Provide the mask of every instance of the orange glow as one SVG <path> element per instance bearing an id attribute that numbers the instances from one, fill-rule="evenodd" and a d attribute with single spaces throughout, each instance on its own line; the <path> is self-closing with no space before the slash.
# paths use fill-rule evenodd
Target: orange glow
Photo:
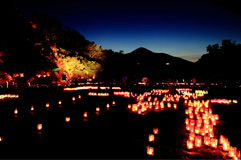
<path id="1" fill-rule="evenodd" d="M 193 142 L 188 140 L 187 141 L 187 149 L 193 149 L 194 145 L 193 147 Z"/>
<path id="2" fill-rule="evenodd" d="M 225 151 L 229 151 L 230 149 L 230 144 L 228 140 L 225 140 L 223 144 L 223 150 Z"/>
<path id="3" fill-rule="evenodd" d="M 31 109 L 29 110 L 34 111 L 34 106 L 31 106 Z"/>
<path id="4" fill-rule="evenodd" d="M 218 139 L 214 138 L 211 138 L 210 141 L 212 149 L 213 148 L 217 148 L 218 144 Z"/>
<path id="5" fill-rule="evenodd" d="M 235 147 L 230 147 L 229 153 L 229 157 L 235 157 L 236 156 L 237 148 Z"/>
<path id="6" fill-rule="evenodd" d="M 204 138 L 204 144 L 208 146 L 210 145 L 210 137 L 206 136 Z"/>
<path id="7" fill-rule="evenodd" d="M 42 130 L 42 124 L 37 124 L 37 130 Z"/>
<path id="8" fill-rule="evenodd" d="M 61 105 L 62 103 L 61 99 L 60 101 L 59 99 L 58 104 Z"/>
<path id="9" fill-rule="evenodd" d="M 14 114 L 18 114 L 18 109 L 16 108 L 15 107 Z"/>
<path id="10" fill-rule="evenodd" d="M 147 146 L 147 154 L 150 155 L 154 155 L 154 147 Z"/>
<path id="11" fill-rule="evenodd" d="M 75 97 L 72 97 L 72 101 L 75 101 Z"/>
<path id="12" fill-rule="evenodd" d="M 131 104 L 128 104 L 128 109 L 131 109 Z"/>
<path id="13" fill-rule="evenodd" d="M 87 111 L 86 113 L 85 111 L 83 116 L 86 118 L 87 118 Z"/>
<path id="14" fill-rule="evenodd" d="M 149 134 L 149 142 L 154 142 L 155 136 L 154 138 L 154 134 Z"/>
<path id="15" fill-rule="evenodd" d="M 108 102 L 106 105 L 107 110 L 108 109 L 109 109 L 110 106 Z"/>
<path id="16" fill-rule="evenodd" d="M 115 101 L 112 101 L 112 105 L 115 105 Z"/>
<path id="17" fill-rule="evenodd" d="M 194 141 L 195 137 L 195 133 L 189 133 L 189 139 L 190 141 Z"/>
<path id="18" fill-rule="evenodd" d="M 200 133 L 200 128 L 198 127 L 195 128 L 195 133 L 198 134 Z"/>
<path id="19" fill-rule="evenodd" d="M 46 107 L 49 107 L 49 103 L 46 103 Z"/>
<path id="20" fill-rule="evenodd" d="M 70 117 L 65 117 L 65 122 L 70 122 Z"/>
<path id="21" fill-rule="evenodd" d="M 159 133 L 158 128 L 153 128 L 153 132 L 154 134 L 158 134 Z"/>
<path id="22" fill-rule="evenodd" d="M 0 143 L 3 139 L 0 135 Z"/>
<path id="23" fill-rule="evenodd" d="M 189 123 L 189 118 L 185 118 L 185 124 L 188 125 Z"/>
<path id="24" fill-rule="evenodd" d="M 81 99 L 81 95 L 78 95 L 78 98 Z"/>
<path id="25" fill-rule="evenodd" d="M 177 109 L 177 104 L 174 104 L 173 107 L 175 109 Z"/>
<path id="26" fill-rule="evenodd" d="M 96 112 L 99 112 L 100 110 L 100 108 L 98 107 L 96 107 Z"/>
<path id="27" fill-rule="evenodd" d="M 220 135 L 220 138 L 219 143 L 222 144 L 224 143 L 225 139 L 226 138 L 222 135 Z"/>
<path id="28" fill-rule="evenodd" d="M 202 143 L 202 137 L 200 136 L 196 136 L 195 139 L 195 146 L 197 147 L 201 147 Z"/>

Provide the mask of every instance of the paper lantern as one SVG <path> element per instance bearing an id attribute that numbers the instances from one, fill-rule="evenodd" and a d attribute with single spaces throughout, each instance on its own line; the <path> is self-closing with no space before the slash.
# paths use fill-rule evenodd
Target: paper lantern
<path id="1" fill-rule="evenodd" d="M 159 133 L 158 128 L 153 128 L 153 132 L 154 134 L 158 134 Z"/>
<path id="2" fill-rule="evenodd" d="M 98 107 L 96 107 L 96 112 L 99 112 L 100 110 L 100 108 Z"/>
<path id="3" fill-rule="evenodd" d="M 83 117 L 87 118 L 87 112 L 84 112 L 84 113 Z"/>
<path id="4" fill-rule="evenodd" d="M 175 109 L 177 109 L 177 104 L 174 104 L 173 107 Z"/>
<path id="5" fill-rule="evenodd" d="M 210 141 L 211 147 L 216 149 L 218 145 L 218 139 L 215 138 L 211 138 Z"/>
<path id="6" fill-rule="evenodd" d="M 70 117 L 65 117 L 65 122 L 70 122 Z"/>
<path id="7" fill-rule="evenodd" d="M 197 147 L 201 147 L 202 143 L 202 137 L 200 136 L 196 136 L 195 139 L 195 146 Z"/>
<path id="8" fill-rule="evenodd" d="M 210 141 L 210 137 L 206 136 L 204 138 L 204 144 L 207 146 L 209 146 L 211 142 Z"/>
<path id="9" fill-rule="evenodd" d="M 30 110 L 33 111 L 34 111 L 34 106 L 31 106 Z"/>
<path id="10" fill-rule="evenodd" d="M 154 134 L 149 134 L 149 139 L 148 137 L 149 141 L 150 142 L 154 142 L 155 136 L 154 138 Z"/>
<path id="11" fill-rule="evenodd" d="M 194 141 L 195 137 L 195 133 L 189 133 L 189 139 L 190 141 Z"/>
<path id="12" fill-rule="evenodd" d="M 16 108 L 15 107 L 14 114 L 18 114 L 18 109 Z"/>
<path id="13" fill-rule="evenodd" d="M 154 155 L 154 147 L 147 146 L 147 154 L 150 155 Z"/>
<path id="14" fill-rule="evenodd" d="M 229 153 L 229 157 L 235 157 L 236 156 L 237 148 L 235 147 L 230 147 Z"/>
<path id="15" fill-rule="evenodd" d="M 37 124 L 37 130 L 40 130 L 38 131 L 42 130 L 42 124 Z"/>
<path id="16" fill-rule="evenodd" d="M 46 103 L 46 107 L 48 108 L 49 107 L 49 103 Z"/>
<path id="17" fill-rule="evenodd" d="M 193 149 L 194 145 L 193 147 L 193 142 L 189 140 L 187 140 L 187 149 Z"/>

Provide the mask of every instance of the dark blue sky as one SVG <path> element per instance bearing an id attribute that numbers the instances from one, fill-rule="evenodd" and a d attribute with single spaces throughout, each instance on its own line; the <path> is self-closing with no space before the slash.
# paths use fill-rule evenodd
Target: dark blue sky
<path id="1" fill-rule="evenodd" d="M 230 39 L 241 44 L 241 16 L 231 11 L 208 0 L 170 0 L 166 1 L 158 0 L 111 0 L 85 0 L 87 1 L 79 0 L 57 0 L 31 0 L 14 0 L 14 2 L 19 9 L 19 14 L 29 19 L 34 12 L 45 13 L 58 19 L 62 22 L 64 26 L 68 26 L 72 29 L 77 30 L 89 40 L 94 42 L 106 49 L 111 49 L 114 51 L 118 51 L 122 50 L 126 53 L 130 52 L 139 47 L 144 47 L 155 52 L 162 52 L 193 61 L 196 61 L 201 55 L 206 53 L 206 48 L 208 44 L 220 43 L 224 39 Z"/>

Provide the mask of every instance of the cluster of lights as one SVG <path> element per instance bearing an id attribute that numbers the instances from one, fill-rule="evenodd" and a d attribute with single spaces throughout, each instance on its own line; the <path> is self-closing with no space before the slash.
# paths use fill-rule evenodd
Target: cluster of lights
<path id="1" fill-rule="evenodd" d="M 19 98 L 19 95 L 15 94 L 4 94 L 0 95 L 0 100 L 11 99 L 15 98 Z"/>
<path id="2" fill-rule="evenodd" d="M 117 91 L 113 92 L 114 95 L 119 96 L 119 95 L 122 96 L 126 97 L 130 97 L 131 93 L 127 91 Z"/>
<path id="3" fill-rule="evenodd" d="M 208 147 L 212 147 L 210 148 L 216 149 L 219 147 L 218 143 L 218 139 L 216 135 L 215 137 L 214 131 L 214 127 L 217 123 L 219 119 L 219 115 L 217 114 L 213 114 L 209 104 L 210 100 L 200 102 L 200 100 L 194 100 L 193 103 L 190 99 L 188 103 L 188 107 L 185 111 L 185 113 L 188 117 L 185 120 L 186 130 L 189 131 L 189 138 L 187 141 L 187 148 L 191 150 L 195 148 Z M 236 160 L 241 158 L 240 157 L 240 151 L 238 151 L 236 147 L 232 147 L 231 148 L 229 140 L 222 135 L 221 135 L 219 139 L 219 144 L 223 151 L 228 153 L 228 156 Z"/>
<path id="4" fill-rule="evenodd" d="M 238 101 L 237 100 L 233 100 L 221 99 L 211 99 L 211 103 L 225 104 L 238 103 Z"/>
<path id="5" fill-rule="evenodd" d="M 158 128 L 153 128 L 153 133 L 148 135 L 148 139 L 149 143 L 154 143 L 155 139 L 155 135 L 156 137 L 159 133 Z M 153 147 L 149 145 L 145 148 L 147 149 L 147 154 L 153 156 L 154 154 L 154 147 Z"/>
<path id="6" fill-rule="evenodd" d="M 100 93 L 94 92 L 90 92 L 89 91 L 88 96 L 103 96 L 101 97 L 109 96 L 109 93 L 105 93 L 99 92 Z"/>
<path id="7" fill-rule="evenodd" d="M 62 89 L 65 91 L 70 91 L 85 90 L 97 90 L 98 88 L 98 86 L 80 86 L 80 87 L 66 88 Z M 101 86 L 100 89 L 103 90 L 110 89 L 110 87 Z M 121 88 L 119 87 L 112 87 L 112 90 L 121 90 Z"/>

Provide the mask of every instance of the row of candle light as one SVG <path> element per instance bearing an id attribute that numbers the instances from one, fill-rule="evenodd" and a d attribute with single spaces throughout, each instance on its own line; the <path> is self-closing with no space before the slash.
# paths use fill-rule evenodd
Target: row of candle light
<path id="1" fill-rule="evenodd" d="M 97 90 L 99 88 L 102 90 L 110 89 L 110 87 L 102 86 L 101 87 L 95 86 L 82 86 L 78 87 L 66 88 L 62 89 L 65 91 L 70 91 L 85 90 Z M 121 90 L 121 88 L 119 87 L 111 87 L 112 90 Z"/>
<path id="2" fill-rule="evenodd" d="M 95 92 L 90 92 L 89 91 L 88 96 L 103 96 L 101 97 L 109 96 L 109 93 L 97 92 L 99 93 Z"/>
<path id="3" fill-rule="evenodd" d="M 4 94 L 0 95 L 0 100 L 11 99 L 15 98 L 19 98 L 19 95 L 15 94 Z"/>
<path id="4" fill-rule="evenodd" d="M 211 99 L 211 103 L 225 104 L 238 103 L 238 101 L 237 100 L 233 100 L 221 99 Z"/>
<path id="5" fill-rule="evenodd" d="M 133 98 L 134 96 L 131 92 L 125 91 L 116 91 L 112 93 L 117 96 L 121 95 L 120 96 L 128 97 L 128 98 L 132 95 Z"/>
<path id="6" fill-rule="evenodd" d="M 153 133 L 148 135 L 148 140 L 150 143 L 154 143 L 155 139 L 155 135 L 158 135 L 159 133 L 158 128 L 153 128 Z M 154 154 L 154 147 L 152 147 L 149 145 L 148 144 L 146 148 L 147 150 L 147 154 L 153 156 Z"/>
<path id="7" fill-rule="evenodd" d="M 212 148 L 217 149 L 218 147 L 218 140 L 216 137 L 215 139 L 214 131 L 214 127 L 219 119 L 219 118 L 218 114 L 212 114 L 212 109 L 211 109 L 209 104 L 210 100 L 200 102 L 200 100 L 194 100 L 193 102 L 189 100 L 188 105 L 188 109 L 185 110 L 185 114 L 189 116 L 185 120 L 186 128 L 189 132 L 189 138 L 187 141 L 187 148 L 190 149 L 194 149 L 194 146 L 198 148 L 206 146 L 210 146 Z M 228 156 L 236 160 L 241 158 L 240 157 L 240 152 L 239 150 L 238 152 L 236 147 L 232 147 L 231 148 L 229 140 L 222 135 L 221 135 L 219 139 L 219 142 L 222 146 L 223 151 L 224 151 L 228 152 Z M 203 143 L 205 145 L 202 145 L 202 141 Z M 187 103 L 187 101 L 184 102 Z"/>

